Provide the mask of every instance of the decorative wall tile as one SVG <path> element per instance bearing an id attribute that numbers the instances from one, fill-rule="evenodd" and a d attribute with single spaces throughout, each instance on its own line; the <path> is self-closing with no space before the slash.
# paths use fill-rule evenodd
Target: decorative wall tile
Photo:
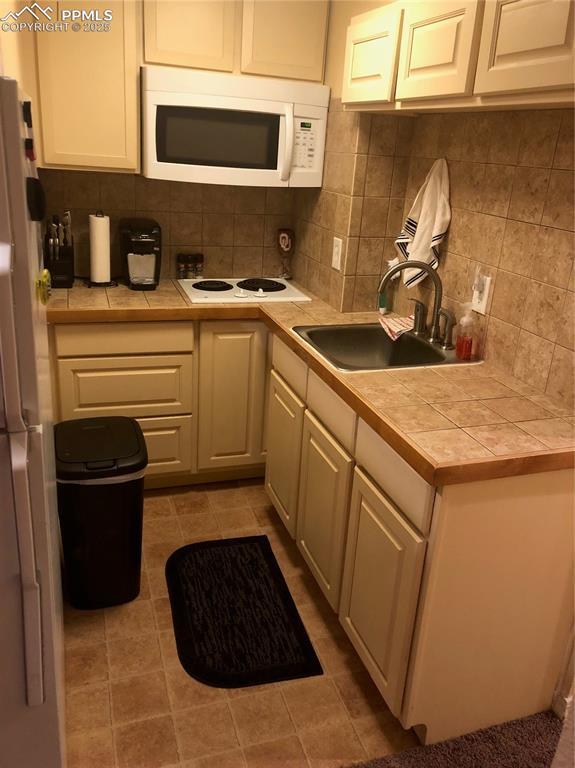
<path id="1" fill-rule="evenodd" d="M 207 245 L 232 245 L 234 237 L 234 217 L 230 214 L 213 214 L 203 214 L 203 242 Z"/>
<path id="2" fill-rule="evenodd" d="M 575 343 L 574 339 L 575 333 L 575 293 L 570 291 L 566 292 L 562 310 L 560 316 L 557 333 L 556 341 L 560 345 L 571 350 L 575 350 Z"/>
<path id="3" fill-rule="evenodd" d="M 528 276 L 531 272 L 534 258 L 539 253 L 537 241 L 539 226 L 517 221 L 507 220 L 505 230 L 499 267 L 516 274 Z"/>
<path id="4" fill-rule="evenodd" d="M 364 199 L 362 215 L 361 230 L 362 237 L 382 237 L 386 235 L 387 221 L 387 217 L 389 206 L 389 197 L 375 197 Z"/>
<path id="5" fill-rule="evenodd" d="M 525 301 L 528 291 L 530 282 L 528 279 L 500 269 L 497 274 L 496 282 L 493 294 L 493 299 L 491 309 L 492 316 L 517 326 L 521 325 L 525 305 Z"/>
<path id="6" fill-rule="evenodd" d="M 552 170 L 543 214 L 542 225 L 573 231 L 575 228 L 573 172 L 561 170 Z"/>
<path id="7" fill-rule="evenodd" d="M 182 182 L 170 182 L 170 210 L 176 212 L 202 212 L 202 186 L 198 184 L 193 184 Z"/>
<path id="8" fill-rule="evenodd" d="M 383 155 L 390 156 L 394 155 L 399 123 L 403 120 L 397 116 L 389 115 L 373 115 L 371 122 L 371 131 L 368 151 L 370 155 Z"/>
<path id="9" fill-rule="evenodd" d="M 170 216 L 170 233 L 169 242 L 176 245 L 184 244 L 197 243 L 202 241 L 202 214 L 180 213 L 172 213 Z"/>
<path id="10" fill-rule="evenodd" d="M 235 212 L 246 214 L 264 214 L 266 207 L 266 189 L 259 187 L 246 187 L 236 194 L 235 205 Z"/>
<path id="11" fill-rule="evenodd" d="M 135 208 L 144 211 L 170 211 L 170 182 L 165 180 L 151 179 L 138 175 L 135 178 Z M 96 180 L 92 180 L 92 184 L 96 186 Z M 76 175 L 73 171 L 70 175 Z"/>
<path id="12" fill-rule="evenodd" d="M 235 246 L 233 249 L 233 256 L 232 277 L 257 277 L 262 276 L 263 254 L 263 246 L 251 245 L 253 246 Z"/>
<path id="13" fill-rule="evenodd" d="M 515 376 L 540 390 L 545 390 L 553 357 L 554 343 L 526 331 L 522 330 L 519 335 L 513 371 Z"/>
<path id="14" fill-rule="evenodd" d="M 234 233 L 233 235 L 234 245 L 242 246 L 257 245 L 263 246 L 264 238 L 264 215 L 236 214 L 234 218 Z"/>
<path id="15" fill-rule="evenodd" d="M 521 112 L 497 112 L 492 114 L 492 139 L 490 143 L 489 151 L 487 160 L 491 163 L 516 164 L 518 156 L 519 146 L 518 138 L 521 134 L 522 127 L 522 123 L 525 113 Z M 470 115 L 470 120 L 475 116 Z"/>
<path id="16" fill-rule="evenodd" d="M 574 384 L 575 376 L 575 353 L 560 346 L 556 345 L 553 352 L 553 357 L 551 365 L 546 389 L 546 393 L 566 404 L 572 406 L 575 399 L 575 388 Z"/>
<path id="17" fill-rule="evenodd" d="M 232 186 L 212 184 L 213 185 L 202 185 L 202 211 L 206 213 L 233 213 L 235 210 L 237 188 Z"/>
<path id="18" fill-rule="evenodd" d="M 372 197 L 389 196 L 391 191 L 391 187 L 394 163 L 393 157 L 383 156 L 369 156 L 367 163 L 367 171 L 365 181 L 365 197 Z"/>
<path id="19" fill-rule="evenodd" d="M 136 199 L 135 196 L 135 176 L 131 174 L 109 173 L 102 173 L 100 180 L 100 199 L 104 201 L 107 209 L 131 209 L 135 208 Z"/>
<path id="20" fill-rule="evenodd" d="M 569 231 L 541 226 L 539 230 L 537 239 L 534 245 L 535 255 L 532 266 L 531 275 L 534 279 L 559 287 L 568 287 L 575 254 L 575 235 Z"/>
<path id="21" fill-rule="evenodd" d="M 568 170 L 573 170 L 574 166 L 574 114 L 573 110 L 565 110 L 561 112 L 562 117 L 560 130 L 559 134 L 553 162 L 553 167 Z"/>
<path id="22" fill-rule="evenodd" d="M 381 273 L 383 250 L 384 242 L 383 238 L 373 238 L 361 237 L 359 240 L 359 247 L 356 272 L 359 275 L 380 275 Z"/>
<path id="23" fill-rule="evenodd" d="M 522 328 L 550 341 L 555 341 L 566 294 L 565 290 L 531 280 L 525 300 L 525 308 L 522 321 Z"/>
<path id="24" fill-rule="evenodd" d="M 485 171 L 483 181 L 483 186 L 481 208 L 482 212 L 505 217 L 508 212 L 512 190 L 514 174 L 514 166 L 494 164 L 489 164 L 485 166 Z"/>
<path id="25" fill-rule="evenodd" d="M 513 187 L 508 214 L 509 218 L 522 221 L 539 224 L 542 218 L 550 175 L 550 171 L 546 169 L 521 167 L 517 166 L 515 172 Z"/>
<path id="26" fill-rule="evenodd" d="M 518 157 L 519 165 L 547 168 L 552 167 L 561 120 L 561 112 L 557 110 L 537 110 L 523 113 L 523 126 Z"/>

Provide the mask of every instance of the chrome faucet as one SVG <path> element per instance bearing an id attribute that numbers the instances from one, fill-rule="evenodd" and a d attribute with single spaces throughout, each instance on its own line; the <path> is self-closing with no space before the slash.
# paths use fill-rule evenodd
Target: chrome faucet
<path id="1" fill-rule="evenodd" d="M 433 343 L 438 343 L 441 341 L 440 334 L 440 316 L 443 290 L 441 280 L 437 272 L 429 264 L 419 261 L 404 261 L 390 268 L 382 277 L 378 290 L 378 298 L 386 290 L 391 278 L 400 272 L 406 269 L 412 269 L 421 270 L 427 273 L 431 278 L 433 282 L 435 291 L 430 335 L 429 341 Z"/>

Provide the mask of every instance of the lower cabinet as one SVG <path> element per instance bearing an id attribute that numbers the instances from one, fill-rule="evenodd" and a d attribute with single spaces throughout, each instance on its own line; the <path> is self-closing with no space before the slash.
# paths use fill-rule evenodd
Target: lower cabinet
<path id="1" fill-rule="evenodd" d="M 148 456 L 148 464 L 146 475 L 152 475 L 169 474 L 183 472 L 192 472 L 192 415 L 171 417 L 143 418 L 137 419 L 142 429 L 147 446 Z"/>
<path id="2" fill-rule="evenodd" d="M 300 486 L 297 516 L 297 545 L 331 606 L 337 611 L 339 601 L 350 488 L 354 461 L 332 436 L 310 412 L 306 411 L 304 419 L 300 476 Z"/>
<path id="3" fill-rule="evenodd" d="M 267 417 L 267 456 L 265 480 L 265 487 L 274 506 L 292 537 L 295 539 L 302 433 L 305 405 L 277 373 L 272 371 L 270 377 Z"/>
<path id="4" fill-rule="evenodd" d="M 347 542 L 339 612 L 340 622 L 394 715 L 400 714 L 422 572 L 426 542 L 408 523 L 381 491 L 362 471 L 356 468 L 354 474 Z"/>
<path id="5" fill-rule="evenodd" d="M 262 440 L 267 349 L 267 329 L 260 322 L 208 321 L 200 324 L 199 345 L 198 425 L 198 469 L 203 470 L 262 464 L 265 459 Z"/>

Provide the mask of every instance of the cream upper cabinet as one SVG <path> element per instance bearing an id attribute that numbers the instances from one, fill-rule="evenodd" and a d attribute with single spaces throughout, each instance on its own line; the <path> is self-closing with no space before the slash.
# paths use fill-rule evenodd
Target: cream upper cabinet
<path id="1" fill-rule="evenodd" d="M 572 85 L 574 81 L 574 4 L 568 0 L 492 0 L 486 4 L 475 84 L 475 94 L 490 94 L 535 89 L 550 89 Z"/>
<path id="2" fill-rule="evenodd" d="M 303 0 L 244 0 L 243 5 L 241 58 L 241 71 L 245 73 L 308 80 L 322 81 L 328 17 L 328 0 Z"/>
<path id="3" fill-rule="evenodd" d="M 307 410 L 304 419 L 296 541 L 298 547 L 333 609 L 338 609 L 349 504 L 349 494 L 354 461 L 316 418 Z"/>
<path id="4" fill-rule="evenodd" d="M 399 40 L 402 11 L 400 4 L 396 3 L 357 17 L 353 19 L 347 31 L 345 58 L 342 91 L 342 103 L 371 102 L 369 101 L 388 102 L 393 101 L 399 46 Z"/>
<path id="5" fill-rule="evenodd" d="M 356 467 L 354 476 L 339 615 L 342 625 L 393 714 L 400 714 L 421 579 L 426 542 L 408 523 L 374 483 Z"/>
<path id="6" fill-rule="evenodd" d="M 145 61 L 152 63 L 169 64 L 216 70 L 232 71 L 234 63 L 235 31 L 236 25 L 237 3 L 232 1 L 208 0 L 144 0 L 144 31 Z"/>
<path id="7" fill-rule="evenodd" d="M 138 72 L 136 3 L 128 0 L 112 4 L 113 17 L 108 31 L 74 32 L 71 27 L 65 32 L 37 32 L 38 79 L 41 105 L 41 122 L 44 164 L 134 170 L 138 169 Z M 96 0 L 90 3 L 90 9 L 103 13 L 111 4 L 105 1 Z M 68 0 L 57 3 L 58 11 L 77 8 L 78 2 Z"/>
<path id="8" fill-rule="evenodd" d="M 439 96 L 459 96 L 471 93 L 481 26 L 483 4 L 477 0 L 429 0 L 425 2 L 409 2 L 405 4 L 396 92 L 397 100 L 427 98 Z"/>
<path id="9" fill-rule="evenodd" d="M 257 322 L 209 321 L 200 324 L 199 349 L 198 423 L 198 469 L 210 469 L 259 464 L 263 462 L 262 441 L 267 337 L 267 332 L 263 324 Z"/>
<path id="10" fill-rule="evenodd" d="M 267 434 L 266 442 L 267 450 L 265 488 L 274 506 L 292 537 L 295 538 L 302 431 L 305 405 L 276 372 L 272 370 L 270 380 L 268 401 Z"/>

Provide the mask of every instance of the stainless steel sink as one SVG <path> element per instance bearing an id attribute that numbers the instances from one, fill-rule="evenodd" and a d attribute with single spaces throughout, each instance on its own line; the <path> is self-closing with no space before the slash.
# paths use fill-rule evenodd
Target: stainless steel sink
<path id="1" fill-rule="evenodd" d="M 392 341 L 378 323 L 367 324 L 308 326 L 294 326 L 293 330 L 313 347 L 336 368 L 347 371 L 386 369 L 392 367 L 411 367 L 429 365 L 440 365 L 459 362 L 453 350 L 444 350 L 439 346 L 409 332 L 405 333 L 396 342 Z"/>

